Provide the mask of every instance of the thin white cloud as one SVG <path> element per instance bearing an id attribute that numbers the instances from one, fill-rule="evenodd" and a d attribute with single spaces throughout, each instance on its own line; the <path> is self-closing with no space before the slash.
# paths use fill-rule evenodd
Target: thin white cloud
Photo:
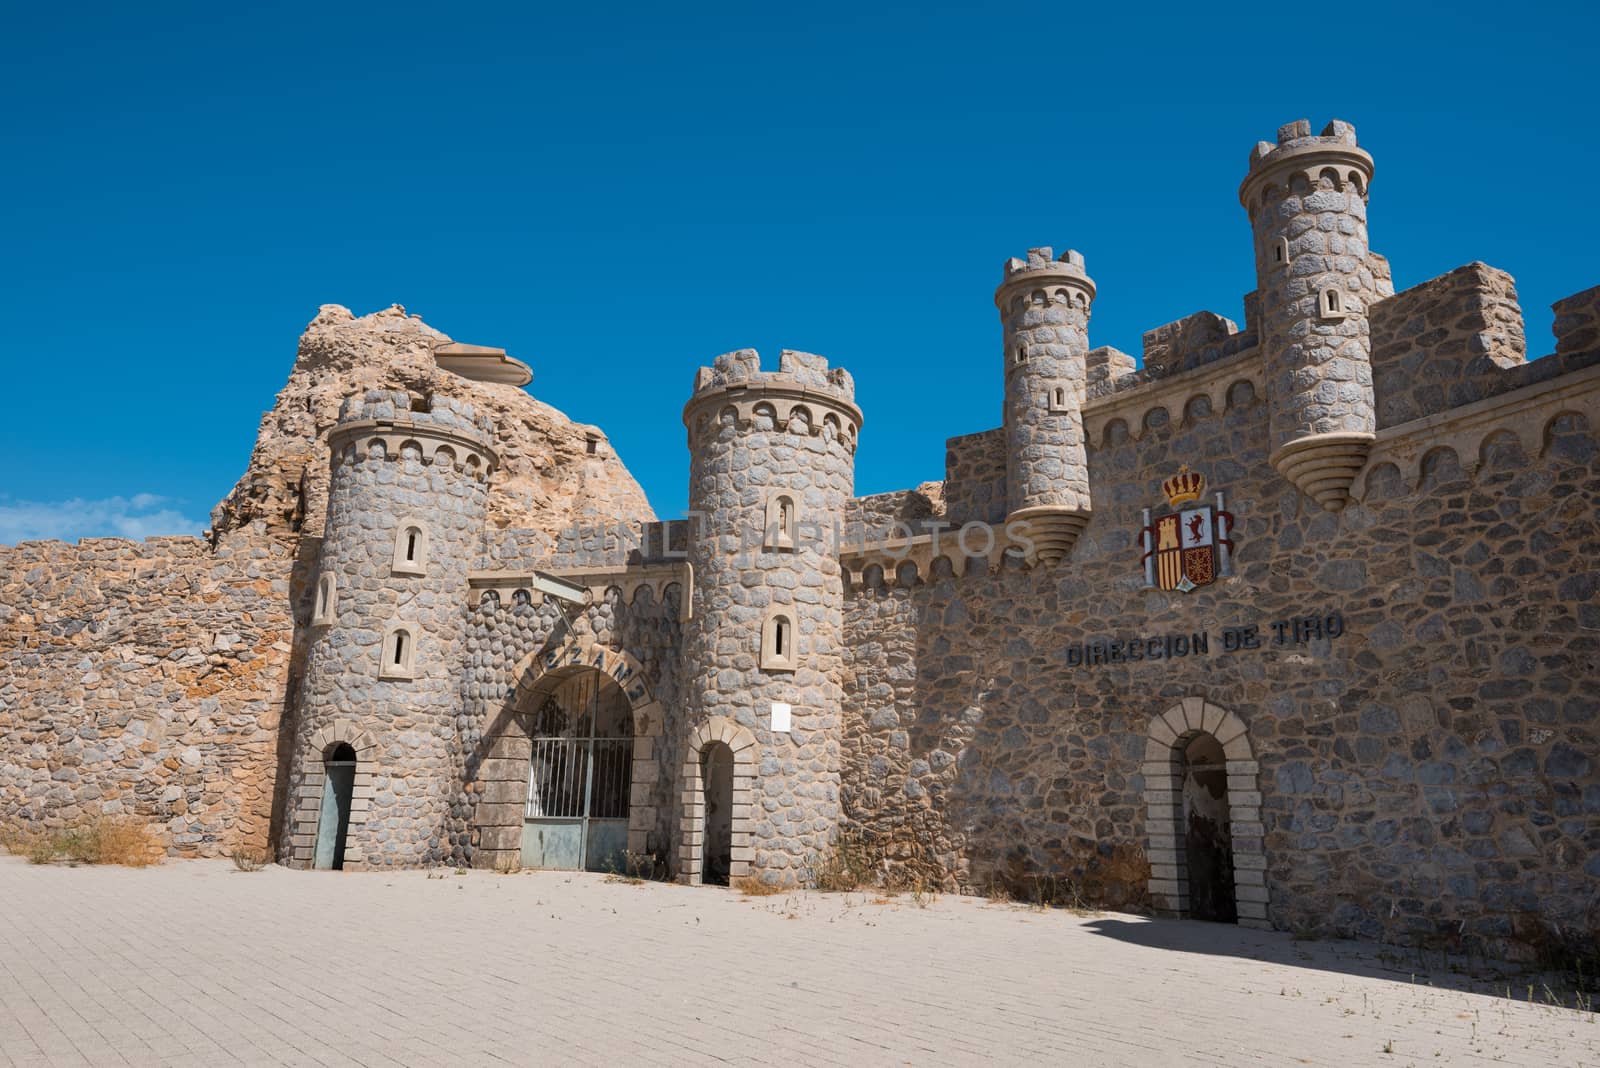
<path id="1" fill-rule="evenodd" d="M 181 534 L 198 535 L 206 524 L 180 512 L 171 500 L 154 494 L 140 493 L 127 498 L 119 496 L 89 500 L 77 498 L 54 502 L 15 500 L 0 496 L 0 544 L 12 545 L 25 540 L 54 539 L 74 541 L 80 538 L 109 536 L 141 539 L 148 536 Z"/>

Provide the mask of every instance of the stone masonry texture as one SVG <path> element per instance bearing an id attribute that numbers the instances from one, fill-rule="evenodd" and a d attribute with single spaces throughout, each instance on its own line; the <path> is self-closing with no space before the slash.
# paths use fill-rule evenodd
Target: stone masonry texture
<path id="1" fill-rule="evenodd" d="M 702 370 L 685 414 L 691 453 L 690 504 L 703 527 L 690 538 L 696 606 L 685 635 L 686 726 L 693 727 L 719 715 L 753 732 L 758 744 L 760 776 L 749 824 L 755 866 L 767 880 L 788 885 L 802 880 L 805 867 L 830 851 L 838 814 L 843 593 L 834 540 L 853 490 L 855 440 L 860 424 L 849 377 L 814 355 L 784 351 L 777 372 L 760 371 L 757 353 L 747 350 L 719 357 L 713 367 Z M 792 669 L 777 671 L 762 667 L 761 652 L 767 620 L 777 612 L 791 623 L 796 660 Z M 792 545 L 781 549 L 768 544 L 769 501 L 783 494 L 796 506 Z M 774 701 L 792 705 L 792 729 L 784 734 L 770 731 L 770 709 Z"/>
<path id="2" fill-rule="evenodd" d="M 1556 302 L 1553 351 L 1530 360 L 1513 278 L 1477 262 L 1394 294 L 1388 262 L 1370 250 L 1366 214 L 1375 165 L 1349 124 L 1300 121 L 1254 149 L 1241 187 L 1258 275 L 1241 323 L 1204 310 L 1146 331 L 1140 359 L 1091 342 L 1084 257 L 1037 248 L 1000 275 L 1001 425 L 950 438 L 939 480 L 857 498 L 853 467 L 863 425 L 851 375 L 816 354 L 783 351 L 774 370 L 743 349 L 700 368 L 684 409 L 691 516 L 659 522 L 599 429 L 572 422 L 514 386 L 474 380 L 434 359 L 447 337 L 397 307 L 362 318 L 329 304 L 308 327 L 289 381 L 265 417 L 246 474 L 215 512 L 208 537 L 0 546 L 0 822 L 55 829 L 108 813 L 146 819 L 175 856 L 271 849 L 283 865 L 308 866 L 319 834 L 325 758 L 348 743 L 357 762 L 345 867 L 522 866 L 534 714 L 597 672 L 632 710 L 627 853 L 657 878 L 701 879 L 711 833 L 728 833 L 729 875 L 804 886 L 847 850 L 879 880 L 979 894 L 995 890 L 1181 916 L 1222 898 L 1239 923 L 1541 960 L 1600 949 L 1600 287 Z M 1188 593 L 1146 580 L 1145 514 L 1210 507 L 1217 551 Z M 1047 560 L 1003 526 L 1020 508 L 1071 519 Z M 732 752 L 732 807 L 714 822 L 700 761 L 719 744 Z M 397 566 L 396 547 L 412 523 L 426 534 L 425 567 Z M 407 631 L 405 664 L 385 662 L 396 627 Z M 1204 870 L 1232 880 L 1191 890 Z"/>

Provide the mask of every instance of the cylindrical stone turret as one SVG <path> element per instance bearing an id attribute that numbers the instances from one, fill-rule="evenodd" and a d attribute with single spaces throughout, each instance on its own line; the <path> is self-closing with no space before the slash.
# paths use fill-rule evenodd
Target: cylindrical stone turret
<path id="1" fill-rule="evenodd" d="M 711 368 L 701 368 L 684 412 L 690 451 L 690 547 L 694 602 L 684 641 L 685 728 L 694 739 L 697 731 L 730 742 L 735 760 L 729 876 L 754 874 L 771 885 L 795 885 L 832 848 L 839 816 L 839 775 L 842 726 L 842 580 L 837 539 L 853 489 L 855 448 L 862 419 L 850 374 L 815 355 L 784 350 L 777 372 L 762 372 L 757 352 L 745 350 L 716 357 Z M 691 739 L 680 869 L 686 882 L 709 880 L 714 867 L 699 781 Z"/>
<path id="2" fill-rule="evenodd" d="M 1082 411 L 1087 385 L 1088 321 L 1096 288 L 1085 272 L 1083 256 L 1069 249 L 1057 260 L 1049 247 L 1029 250 L 1027 259 L 1009 259 L 994 299 L 1003 325 L 1005 390 L 1004 421 L 1007 445 L 1008 525 L 1024 523 L 1038 561 L 1048 566 L 1065 559 L 1090 516 L 1090 495 Z"/>
<path id="3" fill-rule="evenodd" d="M 1345 506 L 1351 482 L 1364 465 L 1376 430 L 1368 316 L 1371 305 L 1391 292 L 1381 260 L 1369 253 L 1366 212 L 1373 161 L 1357 144 L 1354 127 L 1335 119 L 1316 137 L 1305 119 L 1280 128 L 1276 145 L 1260 141 L 1252 151 L 1249 172 L 1240 189 L 1240 200 L 1252 219 L 1261 314 L 1261 345 L 1267 380 L 1273 466 L 1302 492 L 1332 512 Z"/>
<path id="4" fill-rule="evenodd" d="M 468 571 L 482 544 L 490 470 L 495 466 L 491 424 L 465 403 L 441 397 L 422 400 L 404 392 L 374 391 L 346 401 L 329 440 L 332 462 L 328 512 L 313 595 L 311 637 L 300 694 L 289 780 L 290 812 L 280 856 L 299 867 L 414 867 L 446 862 L 451 854 L 446 818 L 462 771 L 456 734 Z"/>

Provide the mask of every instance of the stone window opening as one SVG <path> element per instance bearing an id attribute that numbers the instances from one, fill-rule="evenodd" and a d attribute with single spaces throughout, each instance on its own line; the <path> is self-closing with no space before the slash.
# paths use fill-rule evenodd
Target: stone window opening
<path id="1" fill-rule="evenodd" d="M 1015 351 L 1014 356 L 1014 363 L 1019 365 L 1025 362 L 1026 358 L 1026 349 L 1025 345 L 1019 345 Z"/>
<path id="2" fill-rule="evenodd" d="M 319 577 L 316 589 L 311 626 L 324 626 L 334 624 L 336 616 L 337 594 L 337 582 L 336 573 L 326 572 Z"/>
<path id="3" fill-rule="evenodd" d="M 1051 388 L 1048 397 L 1048 411 L 1053 413 L 1068 412 L 1067 391 L 1066 386 L 1056 385 Z"/>
<path id="4" fill-rule="evenodd" d="M 1287 238 L 1280 237 L 1275 242 L 1273 246 L 1273 263 L 1276 265 L 1283 265 L 1288 263 L 1289 259 L 1289 250 Z"/>
<path id="5" fill-rule="evenodd" d="M 1321 290 L 1319 297 L 1319 316 L 1324 319 L 1339 319 L 1346 318 L 1350 313 L 1346 307 L 1341 292 L 1336 288 L 1328 287 Z"/>
<path id="6" fill-rule="evenodd" d="M 767 505 L 766 524 L 764 534 L 764 547 L 769 550 L 792 551 L 797 547 L 797 510 L 793 497 L 788 494 L 781 493 L 770 498 Z"/>
<path id="7" fill-rule="evenodd" d="M 426 528 L 419 522 L 405 518 L 398 525 L 390 573 L 397 575 L 414 576 L 425 576 L 428 551 L 428 538 Z"/>
<path id="8" fill-rule="evenodd" d="M 797 643 L 794 621 L 788 610 L 775 610 L 767 619 L 763 627 L 760 660 L 760 666 L 763 670 L 776 671 L 794 671 L 797 667 L 796 647 Z"/>
<path id="9" fill-rule="evenodd" d="M 394 623 L 386 629 L 381 649 L 381 655 L 379 677 L 383 679 L 396 679 L 407 680 L 415 677 L 415 661 L 416 639 L 408 624 Z"/>

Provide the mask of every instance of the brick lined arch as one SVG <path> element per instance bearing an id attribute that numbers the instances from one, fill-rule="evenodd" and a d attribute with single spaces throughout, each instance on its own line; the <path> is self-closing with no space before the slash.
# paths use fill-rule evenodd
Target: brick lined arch
<path id="1" fill-rule="evenodd" d="M 319 826 L 325 781 L 324 760 L 327 752 L 340 743 L 349 744 L 356 754 L 356 768 L 349 821 L 350 830 L 367 822 L 374 792 L 373 781 L 377 741 L 372 734 L 347 720 L 338 720 L 319 729 L 312 734 L 302 761 L 304 776 L 297 789 L 292 817 L 291 867 L 308 868 L 312 865 Z M 348 833 L 343 865 L 347 870 L 365 867 L 365 857 L 356 835 Z"/>
<path id="2" fill-rule="evenodd" d="M 729 876 L 730 881 L 749 875 L 754 852 L 752 822 L 758 748 L 752 732 L 728 719 L 714 716 L 692 732 L 683 768 L 680 867 L 679 881 L 693 885 L 701 881 L 705 826 L 704 783 L 700 766 L 703 747 L 714 742 L 725 743 L 733 753 L 732 839 Z"/>
<path id="3" fill-rule="evenodd" d="M 1186 697 L 1150 722 L 1143 767 L 1147 811 L 1146 824 L 1151 874 L 1148 887 L 1156 912 L 1170 916 L 1188 916 L 1188 875 L 1185 855 L 1183 806 L 1183 748 L 1198 735 L 1209 734 L 1221 745 L 1226 759 L 1227 794 L 1232 835 L 1235 896 L 1240 926 L 1270 928 L 1258 780 L 1259 767 L 1250 744 L 1247 725 L 1234 713 L 1196 697 Z"/>

